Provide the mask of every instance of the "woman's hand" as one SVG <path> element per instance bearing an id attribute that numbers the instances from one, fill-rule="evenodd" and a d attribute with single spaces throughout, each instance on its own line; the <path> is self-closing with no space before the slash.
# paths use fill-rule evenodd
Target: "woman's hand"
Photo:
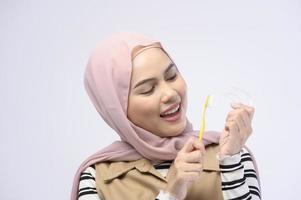
<path id="1" fill-rule="evenodd" d="M 203 169 L 202 162 L 203 155 L 205 151 L 204 144 L 196 138 L 190 138 L 185 144 L 183 148 L 179 151 L 172 167 L 175 169 L 169 171 L 167 178 L 167 187 L 164 189 L 177 199 L 181 200 L 185 198 L 187 193 L 187 190 L 190 185 L 190 183 L 199 178 L 201 173 Z"/>
<path id="2" fill-rule="evenodd" d="M 252 128 L 251 124 L 253 117 L 255 109 L 252 107 L 244 105 L 239 103 L 240 104 L 232 104 L 232 106 L 233 110 L 229 112 L 229 113 L 227 117 L 225 127 L 221 135 L 219 143 L 220 143 L 220 155 L 229 155 L 231 156 L 238 153 L 242 148 L 248 138 L 252 132 Z"/>

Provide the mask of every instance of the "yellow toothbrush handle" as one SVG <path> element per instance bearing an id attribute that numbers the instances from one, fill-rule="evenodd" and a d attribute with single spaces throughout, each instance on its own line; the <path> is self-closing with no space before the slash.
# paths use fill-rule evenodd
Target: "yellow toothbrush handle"
<path id="1" fill-rule="evenodd" d="M 203 108 L 201 119 L 200 127 L 199 136 L 199 140 L 202 141 L 203 136 L 205 129 L 205 123 L 206 125 L 205 116 L 206 110 L 209 104 L 210 95 L 207 95 L 206 98 Z"/>

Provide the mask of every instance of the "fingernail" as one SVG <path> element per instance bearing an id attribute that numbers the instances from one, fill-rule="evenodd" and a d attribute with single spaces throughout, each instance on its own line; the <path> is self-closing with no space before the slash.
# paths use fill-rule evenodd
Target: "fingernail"
<path id="1" fill-rule="evenodd" d="M 240 103 L 234 102 L 236 103 L 231 103 L 231 106 L 234 107 L 240 107 L 242 105 Z"/>

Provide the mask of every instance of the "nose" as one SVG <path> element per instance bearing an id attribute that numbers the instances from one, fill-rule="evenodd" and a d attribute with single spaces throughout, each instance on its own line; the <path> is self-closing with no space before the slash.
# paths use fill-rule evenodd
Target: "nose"
<path id="1" fill-rule="evenodd" d="M 162 88 L 162 91 L 161 102 L 165 104 L 171 104 L 177 101 L 179 97 L 179 96 L 176 90 L 169 84 L 165 83 Z"/>

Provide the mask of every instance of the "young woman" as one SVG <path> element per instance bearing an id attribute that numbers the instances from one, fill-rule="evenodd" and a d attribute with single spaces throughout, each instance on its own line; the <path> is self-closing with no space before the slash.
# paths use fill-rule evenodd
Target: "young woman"
<path id="1" fill-rule="evenodd" d="M 136 33 L 120 33 L 109 38 L 96 48 L 89 60 L 85 74 L 85 88 L 95 107 L 104 120 L 118 133 L 122 141 L 117 141 L 88 158 L 80 167 L 74 180 L 71 200 L 92 200 L 153 199 L 174 199 L 178 200 L 187 199 L 191 200 L 198 199 L 260 199 L 261 195 L 255 159 L 244 145 L 252 130 L 251 124 L 254 112 L 254 108 L 241 104 L 234 104 L 226 119 L 224 130 L 220 133 L 216 132 L 205 132 L 202 142 L 197 137 L 198 131 L 194 131 L 191 124 L 186 117 L 187 103 L 187 91 L 186 84 L 177 66 L 158 41 Z"/>

